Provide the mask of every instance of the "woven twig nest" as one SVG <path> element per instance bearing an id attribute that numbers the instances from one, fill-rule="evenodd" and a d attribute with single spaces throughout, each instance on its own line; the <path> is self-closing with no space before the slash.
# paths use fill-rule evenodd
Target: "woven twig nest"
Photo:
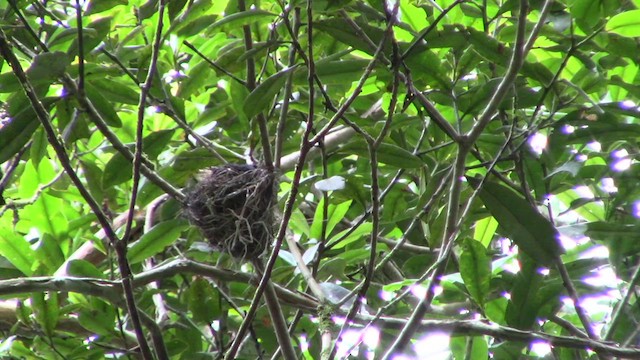
<path id="1" fill-rule="evenodd" d="M 272 206 L 275 202 L 275 177 L 273 173 L 263 168 L 250 165 L 227 164 L 209 169 L 195 187 L 188 193 L 185 204 L 185 213 L 191 222 L 202 230 L 204 237 L 216 248 L 242 260 L 252 260 L 258 258 L 265 250 L 272 239 L 273 233 L 274 218 Z"/>

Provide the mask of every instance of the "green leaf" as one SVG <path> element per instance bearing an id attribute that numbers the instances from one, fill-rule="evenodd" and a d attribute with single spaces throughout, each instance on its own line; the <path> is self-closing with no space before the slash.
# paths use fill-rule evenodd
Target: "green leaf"
<path id="1" fill-rule="evenodd" d="M 9 262 L 24 274 L 28 276 L 32 275 L 33 272 L 31 268 L 33 263 L 35 262 L 35 255 L 28 242 L 23 237 L 16 234 L 10 229 L 4 227 L 0 227 L 0 255 L 7 259 Z"/>
<path id="2" fill-rule="evenodd" d="M 85 56 L 89 56 L 90 52 L 103 42 L 111 30 L 111 22 L 114 16 L 98 17 L 84 28 L 83 29 L 83 51 L 85 52 Z M 72 58 L 78 55 L 78 45 L 77 30 L 74 28 L 71 35 L 74 40 L 67 50 L 68 55 Z"/>
<path id="3" fill-rule="evenodd" d="M 10 97 L 7 101 L 8 106 L 7 111 L 10 118 L 6 124 L 0 126 L 0 164 L 8 160 L 13 156 L 17 154 L 31 138 L 40 125 L 40 122 L 27 97 L 20 91 Z M 58 99 L 56 98 L 45 98 L 41 100 L 46 109 L 49 109 L 52 104 Z"/>
<path id="4" fill-rule="evenodd" d="M 222 164 L 220 160 L 212 155 L 209 149 L 201 147 L 190 150 L 182 151 L 175 157 L 173 165 L 174 170 L 182 172 L 195 172 L 198 170 Z"/>
<path id="5" fill-rule="evenodd" d="M 106 11 L 111 9 L 119 5 L 128 5 L 128 0 L 91 0 L 87 6 L 87 9 L 84 15 L 89 15 L 98 13 Z"/>
<path id="6" fill-rule="evenodd" d="M 88 81 L 95 90 L 99 91 L 104 98 L 112 102 L 118 102 L 131 105 L 137 105 L 139 100 L 139 93 L 131 87 L 126 85 L 121 82 L 107 78 L 102 79 L 93 79 Z"/>
<path id="7" fill-rule="evenodd" d="M 118 152 L 108 162 L 105 167 L 102 180 L 102 185 L 104 189 L 120 184 L 130 179 L 133 173 L 132 164 L 122 154 Z M 174 133 L 174 130 L 160 130 L 147 135 L 143 140 L 143 150 L 149 160 L 155 159 L 161 152 L 165 150 Z M 133 146 L 129 147 L 133 150 Z"/>
<path id="8" fill-rule="evenodd" d="M 69 275 L 79 277 L 88 277 L 101 279 L 105 277 L 104 273 L 98 269 L 95 265 L 85 260 L 73 260 L 69 262 L 66 270 Z"/>
<path id="9" fill-rule="evenodd" d="M 378 149 L 377 156 L 379 162 L 399 168 L 419 168 L 423 166 L 424 162 L 419 157 L 404 149 L 396 145 L 388 143 L 381 143 Z M 357 139 L 359 140 L 352 141 L 340 148 L 340 152 L 344 154 L 352 154 L 368 158 L 370 155 L 368 147 L 365 141 Z"/>
<path id="10" fill-rule="evenodd" d="M 259 113 L 267 109 L 273 101 L 275 96 L 283 86 L 286 79 L 286 75 L 297 67 L 293 66 L 279 72 L 271 76 L 255 88 L 246 98 L 243 108 L 247 118 L 251 119 Z"/>
<path id="11" fill-rule="evenodd" d="M 365 222 L 354 230 L 350 229 L 346 229 L 333 236 L 330 240 L 329 244 L 332 244 L 336 241 L 341 240 L 333 246 L 332 245 L 332 249 L 338 249 L 343 248 L 352 243 L 362 238 L 362 237 L 370 235 L 372 230 L 372 224 L 369 222 Z M 349 232 L 349 235 L 345 235 Z"/>
<path id="12" fill-rule="evenodd" d="M 362 38 L 362 37 L 347 20 L 340 18 L 330 18 L 332 19 L 321 20 L 314 22 L 314 28 L 319 30 L 328 34 L 337 40 L 364 52 L 373 55 L 376 49 L 371 47 Z M 379 44 L 379 43 L 383 36 L 384 30 L 361 22 L 357 24 L 364 32 L 375 44 Z M 389 42 L 387 42 L 387 48 L 390 48 Z"/>
<path id="13" fill-rule="evenodd" d="M 247 10 L 248 11 L 239 12 L 225 16 L 208 27 L 207 32 L 211 33 L 218 28 L 227 25 L 236 28 L 253 23 L 253 22 L 267 18 L 268 19 L 274 19 L 279 15 L 266 11 L 257 9 Z"/>
<path id="14" fill-rule="evenodd" d="M 321 60 L 316 63 L 316 74 L 325 85 L 344 85 L 349 84 L 353 81 L 357 81 L 360 77 L 363 69 L 369 64 L 370 60 L 358 59 L 351 59 L 347 60 Z M 308 75 L 307 68 L 303 67 L 296 71 L 294 77 L 296 84 L 306 84 Z"/>
<path id="15" fill-rule="evenodd" d="M 623 36 L 630 37 L 640 37 L 640 8 L 635 10 L 625 11 L 614 16 L 608 21 L 605 27 L 606 31 L 618 34 Z"/>
<path id="16" fill-rule="evenodd" d="M 51 273 L 55 272 L 64 261 L 64 255 L 58 243 L 52 236 L 45 232 L 36 244 L 35 251 L 34 253 L 39 261 L 46 266 L 46 267 Z"/>
<path id="17" fill-rule="evenodd" d="M 511 297 L 506 310 L 506 320 L 508 325 L 519 329 L 528 330 L 534 325 L 539 309 L 537 296 L 539 289 L 543 283 L 542 275 L 538 271 L 536 262 L 526 258 L 522 257 L 521 268 L 517 275 L 515 283 L 510 292 Z"/>
<path id="18" fill-rule="evenodd" d="M 58 301 L 58 294 L 55 292 L 48 292 L 46 299 L 44 293 L 34 293 L 31 298 L 32 306 L 34 310 L 36 320 L 48 336 L 52 336 L 58 322 L 59 312 L 60 309 Z"/>
<path id="19" fill-rule="evenodd" d="M 467 289 L 474 300 L 483 308 L 489 294 L 491 275 L 491 260 L 487 255 L 486 248 L 478 241 L 467 238 L 463 243 L 463 250 L 460 258 L 459 267 L 461 276 Z"/>
<path id="20" fill-rule="evenodd" d="M 92 298 L 90 303 L 90 307 L 83 308 L 78 311 L 78 321 L 81 326 L 94 333 L 102 335 L 110 335 L 114 333 L 114 323 L 116 316 L 116 312 L 114 306 L 100 299 Z"/>
<path id="21" fill-rule="evenodd" d="M 331 233 L 333 229 L 343 218 L 351 206 L 352 201 L 350 200 L 337 205 L 329 204 L 327 211 L 327 216 L 326 234 L 327 238 Z M 310 229 L 310 238 L 319 240 L 322 235 L 323 210 L 324 198 L 322 198 L 317 207 L 314 215 L 314 219 Z"/>
<path id="22" fill-rule="evenodd" d="M 174 219 L 157 224 L 148 232 L 141 236 L 139 240 L 130 246 L 127 255 L 129 262 L 133 264 L 138 263 L 162 251 L 179 237 L 182 231 L 188 227 L 186 220 L 180 219 Z"/>
<path id="23" fill-rule="evenodd" d="M 85 82 L 85 88 L 86 96 L 94 106 L 105 122 L 110 126 L 118 128 L 122 126 L 122 122 L 113 105 L 113 104 L 102 95 L 101 91 L 92 85 L 91 82 Z"/>
<path id="24" fill-rule="evenodd" d="M 32 139 L 33 139 L 30 149 L 30 158 L 36 168 L 39 163 L 46 154 L 47 152 L 48 143 L 46 135 L 43 129 L 38 129 L 35 133 Z"/>
<path id="25" fill-rule="evenodd" d="M 507 237 L 516 243 L 521 250 L 542 264 L 550 264 L 564 252 L 558 242 L 558 233 L 551 223 L 544 217 L 523 198 L 505 186 L 488 180 L 480 191 L 480 197 L 485 206 L 497 221 Z M 476 179 L 467 178 L 471 184 L 477 186 L 480 182 Z"/>
<path id="26" fill-rule="evenodd" d="M 483 246 L 488 247 L 493 239 L 499 224 L 493 217 L 487 217 L 476 222 L 474 228 L 474 233 L 473 238 L 481 243 Z"/>
<path id="27" fill-rule="evenodd" d="M 33 85 L 45 83 L 50 84 L 56 79 L 62 76 L 65 72 L 67 67 L 71 61 L 70 57 L 64 52 L 57 51 L 53 52 L 47 52 L 39 54 L 33 58 L 33 61 L 26 73 Z"/>
<path id="28" fill-rule="evenodd" d="M 220 299 L 218 293 L 206 279 L 198 277 L 196 280 L 191 283 L 189 290 L 187 293 L 188 299 L 188 308 L 191 312 L 193 316 L 193 320 L 197 323 L 209 324 L 220 316 L 221 312 Z"/>

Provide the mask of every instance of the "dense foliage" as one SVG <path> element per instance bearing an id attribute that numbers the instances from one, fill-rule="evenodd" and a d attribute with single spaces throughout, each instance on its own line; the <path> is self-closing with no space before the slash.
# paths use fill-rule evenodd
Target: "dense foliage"
<path id="1" fill-rule="evenodd" d="M 347 358 L 410 358 L 501 359 L 539 357 L 558 358 L 640 358 L 640 314 L 636 289 L 640 248 L 639 103 L 640 1 L 598 0 L 316 0 L 284 2 L 277 0 L 10 0 L 0 4 L 0 357 L 62 359 L 140 358 Z M 201 232 L 192 199 L 206 168 L 256 170 L 255 184 L 265 175 L 268 185 L 231 189 L 221 201 L 197 203 L 223 218 Z M 246 217 L 246 202 L 261 187 L 268 190 L 264 205 Z M 220 234 L 246 245 L 241 251 L 220 242 Z M 206 190 L 217 194 L 227 182 L 227 177 Z M 256 165 L 226 168 L 225 164 Z"/>

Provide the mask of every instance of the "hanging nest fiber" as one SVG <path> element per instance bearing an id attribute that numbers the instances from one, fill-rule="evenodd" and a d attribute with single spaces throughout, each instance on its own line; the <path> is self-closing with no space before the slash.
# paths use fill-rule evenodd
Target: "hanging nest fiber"
<path id="1" fill-rule="evenodd" d="M 265 250 L 272 239 L 273 233 L 274 218 L 272 206 L 275 202 L 275 177 L 273 173 L 263 168 L 250 165 L 229 164 L 210 168 L 199 182 L 187 195 L 184 210 L 191 223 L 195 225 L 201 229 L 205 238 L 216 248 L 242 260 L 252 260 L 258 258 Z"/>

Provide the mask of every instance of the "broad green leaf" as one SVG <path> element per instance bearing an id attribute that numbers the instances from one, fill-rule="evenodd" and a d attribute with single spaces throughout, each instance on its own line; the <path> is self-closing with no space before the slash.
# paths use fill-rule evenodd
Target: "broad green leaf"
<path id="1" fill-rule="evenodd" d="M 340 232 L 335 235 L 330 239 L 329 244 L 332 244 L 337 241 L 339 241 L 332 246 L 332 249 L 338 249 L 343 248 L 352 243 L 362 238 L 371 234 L 372 228 L 372 224 L 369 222 L 365 222 L 358 227 L 354 230 L 350 229 L 346 229 Z"/>
<path id="2" fill-rule="evenodd" d="M 232 27 L 239 27 L 250 24 L 256 21 L 264 19 L 275 19 L 278 15 L 267 11 L 257 9 L 247 10 L 248 11 L 239 12 L 225 16 L 221 19 L 210 25 L 207 29 L 208 33 L 211 33 L 218 28 L 223 26 L 228 25 Z"/>
<path id="3" fill-rule="evenodd" d="M 119 5 L 127 5 L 129 0 L 91 0 L 87 6 L 87 9 L 84 15 L 89 15 L 98 13 L 106 11 L 111 9 Z"/>
<path id="4" fill-rule="evenodd" d="M 523 198 L 505 186 L 488 180 L 480 191 L 480 197 L 485 206 L 497 221 L 507 237 L 516 243 L 521 250 L 540 263 L 545 264 L 550 264 L 564 252 L 558 242 L 558 233 L 551 223 L 545 218 Z M 480 183 L 476 179 L 467 178 L 471 184 L 476 186 Z"/>
<path id="5" fill-rule="evenodd" d="M 352 201 L 347 201 L 337 205 L 329 204 L 327 211 L 326 228 L 326 232 L 325 236 L 329 236 L 334 228 L 343 218 L 351 206 Z M 322 235 L 323 211 L 324 198 L 322 198 L 318 204 L 314 216 L 313 222 L 310 228 L 310 238 L 319 240 Z"/>
<path id="6" fill-rule="evenodd" d="M 116 153 L 109 161 L 105 167 L 102 180 L 102 185 L 104 189 L 120 184 L 131 178 L 133 173 L 132 164 L 120 153 Z M 149 160 L 153 160 L 164 150 L 174 134 L 174 130 L 160 130 L 147 135 L 143 140 L 143 150 Z M 129 148 L 133 151 L 133 147 Z"/>
<path id="7" fill-rule="evenodd" d="M 195 0 L 189 4 L 188 8 L 177 18 L 172 21 L 171 24 L 170 32 L 177 32 L 190 23 L 197 20 L 202 17 L 207 15 L 208 11 L 212 6 L 212 0 Z"/>
<path id="8" fill-rule="evenodd" d="M 18 153 L 31 138 L 40 125 L 40 122 L 27 97 L 20 91 L 10 97 L 7 101 L 8 105 L 8 115 L 12 117 L 4 124 L 0 128 L 0 164 L 5 162 Z M 45 108 L 49 109 L 52 104 L 58 99 L 56 98 L 45 98 L 41 100 Z"/>
<path id="9" fill-rule="evenodd" d="M 293 66 L 279 72 L 268 78 L 254 89 L 247 97 L 244 104 L 243 109 L 248 119 L 250 119 L 268 108 L 274 100 L 275 95 L 280 91 L 284 84 L 286 79 L 286 75 L 297 67 Z"/>
<path id="10" fill-rule="evenodd" d="M 14 233 L 13 230 L 4 227 L 0 227 L 0 255 L 7 259 L 8 261 L 25 275 L 29 276 L 33 273 L 32 266 L 35 261 L 35 255 L 28 242 L 21 236 Z"/>
<path id="11" fill-rule="evenodd" d="M 107 78 L 101 79 L 93 79 L 89 81 L 92 87 L 100 93 L 106 99 L 112 102 L 118 102 L 131 105 L 137 105 L 139 100 L 138 89 L 134 90 L 131 86 L 128 86 L 119 81 L 114 80 Z"/>
<path id="12" fill-rule="evenodd" d="M 419 157 L 404 149 L 396 145 L 389 143 L 381 143 L 378 149 L 377 154 L 378 161 L 385 164 L 400 168 L 418 168 L 423 166 L 424 162 Z M 356 140 L 348 143 L 340 148 L 341 153 L 350 155 L 351 154 L 369 158 L 370 155 L 368 147 L 364 140 Z"/>
<path id="13" fill-rule="evenodd" d="M 210 324 L 213 321 L 220 317 L 221 312 L 220 299 L 218 293 L 206 279 L 200 277 L 192 282 L 186 295 L 188 296 L 188 310 L 192 313 L 194 321 L 198 323 Z"/>
<path id="14" fill-rule="evenodd" d="M 169 2 L 167 7 L 169 19 L 173 21 L 182 10 L 187 3 L 187 0 L 174 0 Z"/>
<path id="15" fill-rule="evenodd" d="M 39 54 L 33 58 L 33 61 L 26 73 L 30 81 L 36 81 L 36 84 L 46 83 L 50 84 L 56 79 L 64 74 L 67 67 L 71 61 L 70 57 L 66 53 L 58 51 L 53 52 L 47 52 Z"/>
<path id="16" fill-rule="evenodd" d="M 48 292 L 45 298 L 45 293 L 33 293 L 31 300 L 31 304 L 33 308 L 36 320 L 48 336 L 52 336 L 58 322 L 58 318 L 60 314 L 60 309 L 58 301 L 58 292 Z"/>
<path id="17" fill-rule="evenodd" d="M 58 240 L 66 233 L 68 221 L 67 221 L 62 212 L 63 201 L 59 198 L 51 195 L 49 190 L 45 190 L 32 205 L 25 207 L 25 215 L 27 215 L 30 222 L 39 230 L 41 234 L 49 234 Z"/>
<path id="18" fill-rule="evenodd" d="M 498 222 L 492 217 L 486 217 L 476 222 L 474 228 L 474 234 L 473 238 L 481 243 L 483 246 L 488 247 L 495 236 L 496 231 L 498 228 Z"/>
<path id="19" fill-rule="evenodd" d="M 100 279 L 105 277 L 104 273 L 98 269 L 95 265 L 85 260 L 73 260 L 69 262 L 66 270 L 69 275 L 79 277 L 88 277 Z"/>
<path id="20" fill-rule="evenodd" d="M 185 172 L 194 172 L 198 170 L 218 165 L 221 165 L 221 161 L 217 158 L 213 156 L 209 150 L 202 147 L 201 147 L 190 150 L 182 151 L 175 157 L 173 167 L 176 171 Z"/>
<path id="21" fill-rule="evenodd" d="M 517 274 L 515 283 L 510 292 L 511 298 L 506 310 L 506 320 L 508 325 L 520 329 L 527 330 L 531 328 L 534 324 L 540 308 L 538 302 L 538 292 L 543 283 L 542 275 L 539 273 L 536 262 L 521 256 L 521 269 Z"/>
<path id="22" fill-rule="evenodd" d="M 310 228 L 307 220 L 304 215 L 300 210 L 296 208 L 292 211 L 291 218 L 289 225 L 294 232 L 298 233 L 303 234 L 308 237 L 310 233 Z"/>
<path id="23" fill-rule="evenodd" d="M 51 84 L 58 78 L 62 76 L 70 63 L 68 55 L 63 52 L 56 51 L 39 54 L 34 57 L 30 66 L 26 71 L 30 84 L 39 90 Z M 0 93 L 23 92 L 22 87 L 20 83 L 13 73 L 9 72 L 0 75 Z M 40 95 L 43 91 L 37 91 Z"/>
<path id="24" fill-rule="evenodd" d="M 30 158 L 34 165 L 37 167 L 40 161 L 47 153 L 48 143 L 46 135 L 43 129 L 38 129 L 32 138 L 32 143 L 30 149 Z"/>
<path id="25" fill-rule="evenodd" d="M 128 250 L 127 255 L 129 262 L 133 264 L 138 263 L 148 258 L 153 256 L 162 251 L 169 245 L 173 243 L 188 226 L 187 220 L 179 219 L 174 219 L 157 224 L 153 228 L 143 235 L 141 236 L 139 240 L 132 244 Z"/>
<path id="26" fill-rule="evenodd" d="M 56 271 L 63 263 L 65 259 L 62 251 L 57 240 L 47 233 L 44 233 L 41 237 L 35 246 L 35 251 L 34 253 L 37 259 L 52 273 Z"/>
<path id="27" fill-rule="evenodd" d="M 370 60 L 358 59 L 356 60 L 350 59 L 348 60 L 321 60 L 315 63 L 316 74 L 325 85 L 343 85 L 348 84 L 359 79 L 364 68 L 369 64 Z M 295 72 L 294 79 L 296 84 L 307 84 L 308 71 L 306 67 L 302 67 Z"/>
<path id="28" fill-rule="evenodd" d="M 85 82 L 85 90 L 87 97 L 91 102 L 94 106 L 105 122 L 110 126 L 118 128 L 122 126 L 122 122 L 112 102 L 111 102 L 104 97 L 100 90 L 94 87 L 90 82 Z"/>
<path id="29" fill-rule="evenodd" d="M 373 55 L 376 49 L 368 46 L 367 42 L 363 40 L 361 35 L 345 19 L 339 18 L 330 18 L 332 19 L 321 20 L 314 22 L 314 28 L 327 33 L 337 40 L 364 52 Z M 360 27 L 375 44 L 379 43 L 383 36 L 384 31 L 381 29 L 366 23 L 357 23 Z M 387 48 L 391 48 L 389 42 L 387 42 Z"/>
<path id="30" fill-rule="evenodd" d="M 104 16 L 98 18 L 87 25 L 83 29 L 83 50 L 86 56 L 106 39 L 111 29 L 111 21 L 113 20 L 113 16 Z M 73 28 L 74 34 L 70 34 L 74 40 L 67 50 L 67 54 L 72 58 L 78 55 L 78 45 L 77 30 Z"/>
<path id="31" fill-rule="evenodd" d="M 630 10 L 618 14 L 612 17 L 607 23 L 605 27 L 606 31 L 618 34 L 623 36 L 630 37 L 640 37 L 640 10 Z"/>
<path id="32" fill-rule="evenodd" d="M 114 306 L 100 299 L 95 298 L 90 300 L 90 307 L 84 307 L 78 311 L 78 321 L 82 327 L 94 333 L 106 336 L 113 334 L 115 331 L 114 323 L 116 316 L 116 312 Z"/>
<path id="33" fill-rule="evenodd" d="M 478 241 L 467 238 L 462 245 L 462 254 L 460 255 L 459 266 L 461 276 L 467 289 L 474 300 L 482 307 L 483 307 L 489 295 L 491 275 L 491 261 L 487 254 L 487 249 Z"/>

